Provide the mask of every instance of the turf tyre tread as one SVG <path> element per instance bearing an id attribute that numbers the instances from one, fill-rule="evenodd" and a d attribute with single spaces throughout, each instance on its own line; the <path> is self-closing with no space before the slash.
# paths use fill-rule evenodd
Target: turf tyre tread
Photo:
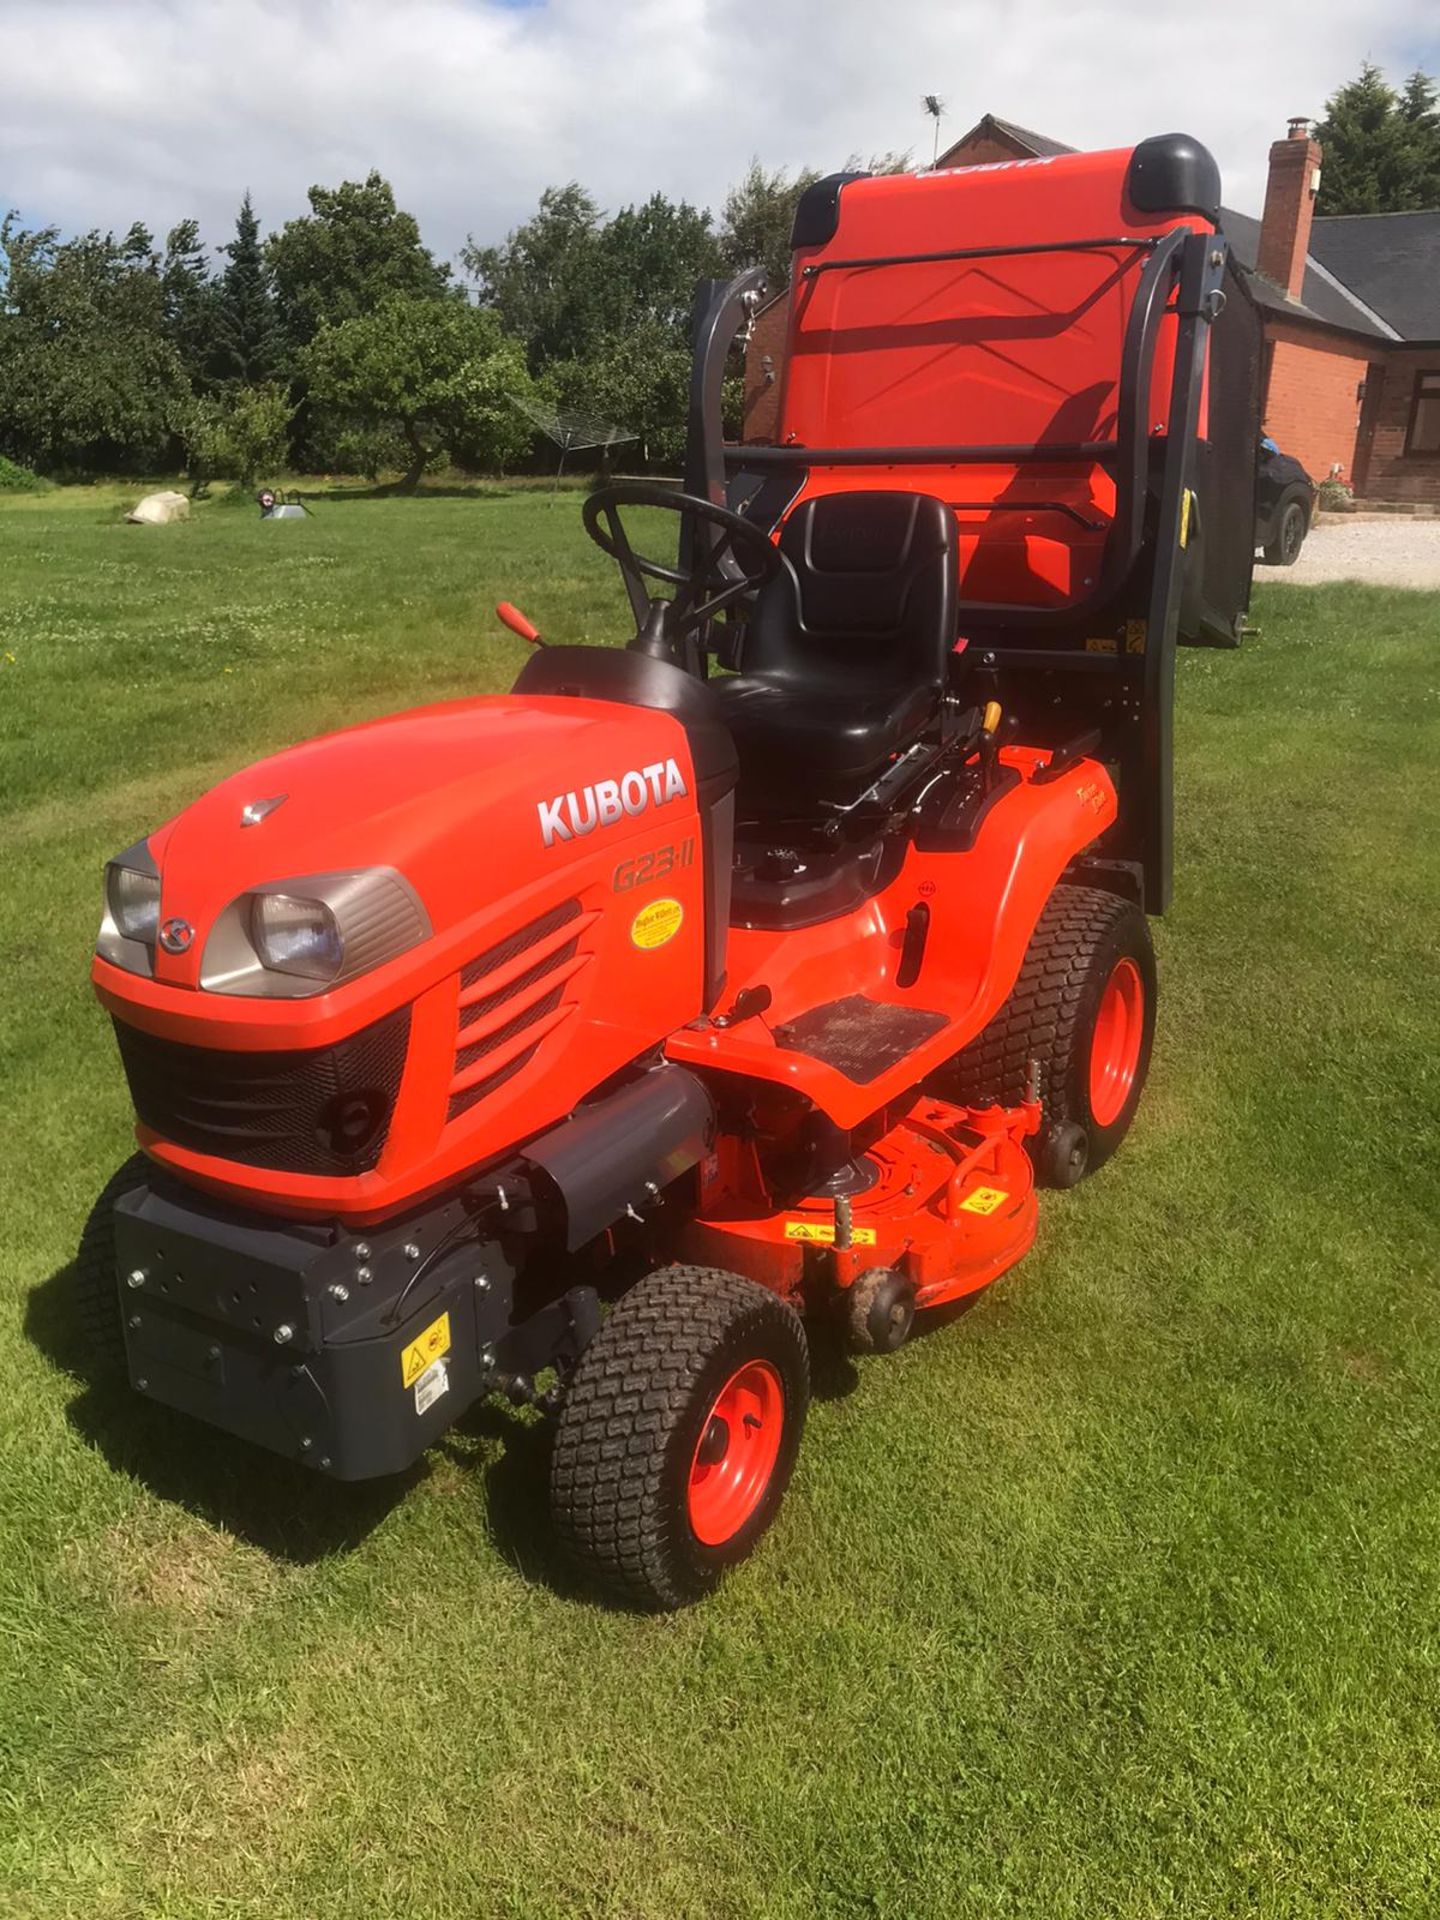
<path id="1" fill-rule="evenodd" d="M 122 1372 L 125 1365 L 123 1312 L 119 1294 L 113 1211 L 117 1200 L 145 1183 L 153 1170 L 145 1155 L 137 1152 L 115 1171 L 94 1203 L 83 1230 L 72 1268 L 72 1301 L 76 1325 L 92 1365 L 107 1374 Z"/>
<path id="2" fill-rule="evenodd" d="M 551 1463 L 551 1508 L 558 1539 L 573 1562 L 612 1596 L 642 1610 L 665 1610 L 689 1604 L 714 1587 L 728 1567 L 745 1558 L 775 1515 L 793 1467 L 809 1397 L 809 1357 L 801 1319 L 783 1300 L 762 1286 L 721 1270 L 676 1265 L 651 1273 L 620 1300 L 582 1357 L 572 1377 L 557 1425 Z M 713 1396 L 736 1368 L 752 1357 L 774 1362 L 785 1386 L 786 1410 L 780 1454 L 761 1505 L 730 1542 L 719 1548 L 704 1547 L 689 1530 L 685 1498 L 690 1463 Z"/>
<path id="3" fill-rule="evenodd" d="M 1054 889 L 1038 919 L 1013 992 L 985 1029 L 944 1071 L 944 1096 L 965 1105 L 1016 1105 L 1026 1097 L 1030 1061 L 1038 1061 L 1041 1098 L 1047 1127 L 1080 1124 L 1088 1136 L 1087 1171 L 1093 1171 L 1115 1151 L 1129 1127 L 1143 1089 L 1153 1037 L 1156 980 L 1153 949 L 1145 916 L 1134 902 L 1101 889 L 1063 883 Z M 1095 1012 L 1110 969 L 1121 955 L 1130 955 L 1140 968 L 1145 990 L 1145 1032 L 1133 1089 L 1122 1111 L 1108 1127 L 1097 1126 L 1088 1104 L 1088 1062 Z"/>

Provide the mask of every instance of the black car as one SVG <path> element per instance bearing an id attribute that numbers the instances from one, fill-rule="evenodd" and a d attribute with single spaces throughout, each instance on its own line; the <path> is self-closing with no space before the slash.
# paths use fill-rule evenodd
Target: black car
<path id="1" fill-rule="evenodd" d="M 1312 521 L 1316 498 L 1316 487 L 1298 460 L 1280 451 L 1271 441 L 1262 441 L 1259 449 L 1256 491 L 1256 546 L 1261 549 L 1265 563 L 1288 567 L 1296 562 Z"/>

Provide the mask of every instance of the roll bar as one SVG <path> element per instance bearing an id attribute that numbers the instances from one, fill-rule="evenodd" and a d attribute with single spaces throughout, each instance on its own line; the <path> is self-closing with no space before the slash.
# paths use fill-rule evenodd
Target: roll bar
<path id="1" fill-rule="evenodd" d="M 1120 236 L 816 262 L 800 269 L 802 286 L 828 271 L 874 271 L 926 262 L 1134 248 L 1144 260 L 1122 343 L 1115 439 L 976 445 L 824 447 L 750 446 L 723 440 L 722 394 L 726 357 L 766 290 L 763 269 L 752 269 L 730 281 L 705 281 L 697 289 L 685 473 L 685 489 L 723 504 L 729 482 L 770 476 L 782 489 L 763 488 L 779 517 L 813 468 L 1102 464 L 1115 475 L 1116 509 L 1098 581 L 1086 598 L 1059 609 L 961 601 L 961 629 L 986 631 L 976 664 L 1001 676 L 1100 673 L 1124 684 L 1119 707 L 1137 724 L 1108 725 L 1105 756 L 1117 765 L 1126 790 L 1124 853 L 1133 858 L 1148 911 L 1164 912 L 1172 887 L 1172 717 L 1177 632 L 1182 584 L 1182 535 L 1192 494 L 1208 326 L 1223 307 L 1222 282 L 1230 252 L 1223 236 L 1178 227 L 1157 237 Z M 1092 655 L 1082 645 L 1087 617 L 1116 605 L 1148 547 L 1154 562 L 1144 586 L 1145 640 L 1141 654 Z M 1159 331 L 1168 316 L 1176 322 L 1174 377 L 1159 472 L 1152 468 L 1149 399 Z M 1044 643 L 1043 634 L 1068 629 L 1069 644 Z"/>
<path id="2" fill-rule="evenodd" d="M 1187 242 L 1215 243 L 1181 228 L 1156 237 L 1121 236 L 821 262 L 801 270 L 804 277 L 828 269 L 866 271 L 925 262 L 1132 248 L 1146 257 L 1128 318 L 1120 368 L 1116 439 L 1091 441 L 851 447 L 754 446 L 724 442 L 720 411 L 724 361 L 735 335 L 722 331 L 732 310 L 736 328 L 749 316 L 745 297 L 753 274 L 728 283 L 703 282 L 696 310 L 696 357 L 692 383 L 686 485 L 693 492 L 691 460 L 711 484 L 717 464 L 722 472 L 784 468 L 800 475 L 816 467 L 944 466 L 994 464 L 1103 464 L 1115 472 L 1116 511 L 1100 575 L 1084 600 L 1057 609 L 1023 609 L 1027 627 L 1062 628 L 1111 601 L 1133 568 L 1143 544 L 1149 437 L 1145 405 L 1160 327 Z M 1023 610 L 1007 603 L 963 602 L 963 616 L 980 624 L 1014 620 Z"/>

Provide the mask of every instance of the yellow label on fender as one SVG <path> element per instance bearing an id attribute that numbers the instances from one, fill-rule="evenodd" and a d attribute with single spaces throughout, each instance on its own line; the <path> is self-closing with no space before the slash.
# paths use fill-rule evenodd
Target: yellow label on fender
<path id="1" fill-rule="evenodd" d="M 784 1238 L 811 1244 L 832 1245 L 836 1236 L 833 1223 L 797 1220 L 787 1220 L 784 1225 Z M 854 1226 L 851 1232 L 851 1243 L 858 1246 L 874 1246 L 878 1237 L 874 1229 Z"/>
<path id="2" fill-rule="evenodd" d="M 450 1320 L 447 1312 L 433 1322 L 403 1350 L 401 1357 L 403 1386 L 408 1388 L 439 1358 L 450 1350 L 451 1344 Z"/>
<path id="3" fill-rule="evenodd" d="M 640 950 L 652 950 L 667 944 L 680 931 L 684 915 L 681 903 L 673 898 L 662 898 L 648 904 L 637 913 L 631 924 L 630 935 L 633 945 Z"/>
<path id="4" fill-rule="evenodd" d="M 985 1215 L 992 1213 L 1008 1198 L 1008 1191 L 982 1186 L 974 1189 L 960 1203 L 960 1210 Z"/>

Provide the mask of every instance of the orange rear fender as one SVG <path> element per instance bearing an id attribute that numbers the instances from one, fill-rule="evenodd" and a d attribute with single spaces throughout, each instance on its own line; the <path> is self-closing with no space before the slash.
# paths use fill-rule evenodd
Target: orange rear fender
<path id="1" fill-rule="evenodd" d="M 1045 756 L 1017 749 L 1003 756 L 1026 777 L 992 806 L 969 851 L 913 847 L 892 885 L 850 914 L 790 933 L 734 928 L 729 939 L 727 1004 L 743 987 L 769 987 L 771 998 L 766 1014 L 732 1028 L 690 1027 L 674 1034 L 666 1050 L 673 1059 L 791 1086 L 842 1126 L 853 1127 L 905 1093 L 980 1032 L 1011 992 L 1043 906 L 1067 865 L 1115 821 L 1118 801 L 1109 774 L 1099 762 L 1084 759 L 1055 780 L 1037 783 L 1028 778 Z M 944 1017 L 917 1046 L 861 1084 L 811 1052 L 786 1044 L 786 1028 L 807 1013 L 854 997 Z M 918 906 L 927 909 L 930 923 L 918 972 L 907 987 L 897 983 L 909 916 Z"/>
<path id="2" fill-rule="evenodd" d="M 992 807 L 969 854 L 914 853 L 895 885 L 913 894 L 903 905 L 907 913 L 914 899 L 930 898 L 933 925 L 920 973 L 912 988 L 895 996 L 917 1005 L 943 1005 L 953 1016 L 955 1045 L 962 1045 L 981 1031 L 1012 991 L 1041 912 L 1067 866 L 1114 822 L 1119 807 L 1110 774 L 1098 761 L 1084 760 L 1053 781 L 1037 784 L 1028 779 Z"/>

